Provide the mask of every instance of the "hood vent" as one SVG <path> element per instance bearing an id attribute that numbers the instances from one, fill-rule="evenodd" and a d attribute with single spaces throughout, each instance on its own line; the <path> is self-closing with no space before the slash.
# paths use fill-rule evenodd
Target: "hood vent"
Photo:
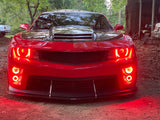
<path id="1" fill-rule="evenodd" d="M 53 38 L 54 36 L 54 41 L 69 42 L 78 42 L 93 41 L 94 39 L 94 38 L 93 34 L 58 34 L 60 33 L 56 34 L 58 33 L 54 34 Z"/>

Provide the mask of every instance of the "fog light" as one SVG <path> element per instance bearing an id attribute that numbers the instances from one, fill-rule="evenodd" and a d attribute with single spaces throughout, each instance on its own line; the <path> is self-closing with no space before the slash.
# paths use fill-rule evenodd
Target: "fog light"
<path id="1" fill-rule="evenodd" d="M 15 82 L 19 81 L 19 77 L 18 76 L 14 76 L 13 75 L 12 80 Z"/>
<path id="2" fill-rule="evenodd" d="M 12 71 L 15 75 L 16 74 L 20 73 L 20 68 L 14 67 L 13 66 Z"/>
<path id="3" fill-rule="evenodd" d="M 125 73 L 130 74 L 133 72 L 133 67 L 129 67 L 125 68 Z"/>
<path id="4" fill-rule="evenodd" d="M 123 78 L 125 82 L 125 84 L 129 85 L 130 84 L 134 81 L 132 81 L 133 79 L 131 75 L 127 75 L 129 76 L 123 76 Z"/>
<path id="5" fill-rule="evenodd" d="M 131 75 L 127 75 L 129 76 L 126 76 L 126 80 L 129 82 L 133 81 L 132 80 L 132 76 Z"/>
<path id="6" fill-rule="evenodd" d="M 13 68 L 12 66 L 11 73 L 11 82 L 9 83 L 16 85 L 21 85 L 22 78 L 23 70 L 23 69 L 15 66 Z"/>
<path id="7" fill-rule="evenodd" d="M 135 81 L 133 81 L 135 74 L 134 76 L 134 71 L 133 66 L 129 66 L 129 67 L 124 68 L 123 67 L 122 72 L 124 83 L 128 85 L 133 83 Z"/>

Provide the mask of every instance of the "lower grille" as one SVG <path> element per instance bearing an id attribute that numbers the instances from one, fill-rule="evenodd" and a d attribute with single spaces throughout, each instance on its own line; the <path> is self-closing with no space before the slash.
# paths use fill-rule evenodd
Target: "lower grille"
<path id="1" fill-rule="evenodd" d="M 118 81 L 115 75 L 113 78 L 113 76 L 111 77 L 106 78 L 108 79 L 103 79 L 95 80 L 95 85 L 97 94 L 100 96 L 107 94 L 105 93 L 110 93 L 111 92 L 119 89 Z"/>
<path id="2" fill-rule="evenodd" d="M 34 76 L 30 76 L 27 83 L 27 88 L 28 90 L 41 91 L 45 91 L 45 92 L 49 91 L 51 82 L 50 79 L 46 79 L 42 77 Z"/>
<path id="3" fill-rule="evenodd" d="M 116 76 L 110 76 L 98 77 L 80 78 L 58 78 L 54 77 L 36 76 L 30 76 L 28 80 L 27 86 L 27 90 L 41 91 L 48 92 L 49 92 L 50 88 L 51 80 L 52 82 L 52 92 L 51 96 L 54 97 L 78 97 L 93 97 L 95 96 L 93 84 L 93 79 L 95 84 L 97 95 L 99 95 L 97 96 L 106 94 L 107 92 L 111 92 L 115 90 L 118 90 L 118 82 Z"/>
<path id="4" fill-rule="evenodd" d="M 52 96 L 58 97 L 62 97 L 62 96 L 67 98 L 68 97 L 83 97 L 92 96 L 94 97 L 93 85 L 92 81 L 54 81 L 53 84 L 53 89 Z"/>
<path id="5" fill-rule="evenodd" d="M 49 51 L 38 51 L 39 55 L 39 57 L 40 61 L 44 61 L 49 62 L 62 64 L 73 65 L 78 65 L 87 64 L 99 62 L 106 61 L 107 59 L 107 51 L 102 51 L 86 52 L 65 52 Z"/>

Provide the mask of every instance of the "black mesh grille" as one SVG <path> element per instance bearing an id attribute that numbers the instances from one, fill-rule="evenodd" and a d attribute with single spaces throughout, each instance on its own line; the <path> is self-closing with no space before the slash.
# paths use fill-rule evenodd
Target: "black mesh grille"
<path id="1" fill-rule="evenodd" d="M 50 62 L 62 64 L 72 65 L 76 65 L 87 64 L 99 62 L 106 61 L 107 59 L 107 51 L 102 51 L 86 52 L 65 52 L 49 51 L 41 51 L 37 52 L 39 53 L 39 58 L 41 61 L 45 61 Z"/>

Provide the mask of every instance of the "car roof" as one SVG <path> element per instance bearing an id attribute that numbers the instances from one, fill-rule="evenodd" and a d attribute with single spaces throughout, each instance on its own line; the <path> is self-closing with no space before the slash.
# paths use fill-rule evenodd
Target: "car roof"
<path id="1" fill-rule="evenodd" d="M 100 14 L 104 15 L 102 13 L 94 12 L 81 10 L 69 9 L 60 9 L 62 10 L 57 10 L 48 12 L 44 12 L 41 14 L 49 13 L 47 14 L 58 13 L 74 13 L 81 14 L 85 13 L 92 14 Z"/>

